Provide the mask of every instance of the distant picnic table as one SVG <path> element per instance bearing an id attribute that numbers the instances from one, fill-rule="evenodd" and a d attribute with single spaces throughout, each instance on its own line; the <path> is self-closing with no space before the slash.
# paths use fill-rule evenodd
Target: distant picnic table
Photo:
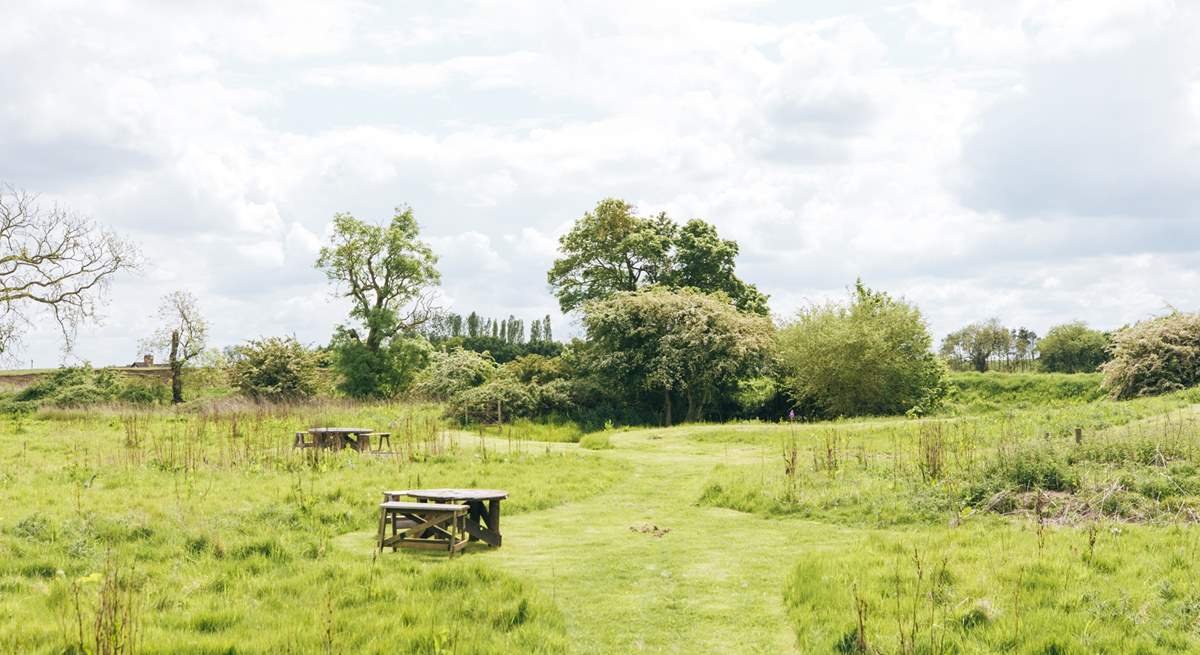
<path id="1" fill-rule="evenodd" d="M 390 433 L 375 433 L 372 428 L 349 427 L 319 427 L 296 433 L 295 447 L 302 448 L 326 448 L 339 450 L 348 446 L 359 452 L 365 452 L 370 450 L 371 439 L 373 435 L 378 437 L 378 445 L 382 448 L 382 442 L 387 439 L 390 449 Z M 305 434 L 313 436 L 311 441 L 305 439 Z"/>
<path id="2" fill-rule="evenodd" d="M 467 510 L 463 528 L 472 541 L 482 541 L 492 547 L 500 547 L 502 542 L 500 529 L 501 501 L 508 497 L 507 491 L 492 489 L 470 489 L 441 488 L 437 489 L 421 489 L 398 491 L 384 491 L 384 503 L 397 502 L 404 497 L 413 498 L 422 503 L 430 503 L 438 505 L 465 505 Z"/>

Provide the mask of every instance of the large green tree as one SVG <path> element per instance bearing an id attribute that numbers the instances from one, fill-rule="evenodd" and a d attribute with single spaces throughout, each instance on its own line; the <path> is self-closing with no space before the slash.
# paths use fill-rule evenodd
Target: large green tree
<path id="1" fill-rule="evenodd" d="M 682 403 L 686 420 L 699 420 L 722 393 L 731 391 L 739 381 L 758 373 L 770 353 L 772 326 L 768 317 L 739 311 L 725 297 L 706 294 L 692 289 L 670 290 L 660 286 L 634 291 L 620 291 L 603 300 L 592 301 L 585 305 L 583 321 L 589 341 L 587 355 L 588 365 L 614 388 L 623 388 L 656 395 L 661 401 L 663 423 L 671 424 L 677 417 L 676 403 Z"/>
<path id="2" fill-rule="evenodd" d="M 399 207 L 387 225 L 382 226 L 362 221 L 347 213 L 335 214 L 330 245 L 321 249 L 316 265 L 324 272 L 340 294 L 350 299 L 352 325 L 340 325 L 333 341 L 338 367 L 343 376 L 342 391 L 358 397 L 384 397 L 396 394 L 410 383 L 415 373 L 414 367 L 422 365 L 427 348 L 413 342 L 412 332 L 431 317 L 435 286 L 440 278 L 436 268 L 437 259 L 428 245 L 418 239 L 419 229 L 410 207 Z"/>
<path id="3" fill-rule="evenodd" d="M 738 246 L 735 241 L 721 239 L 713 225 L 695 218 L 681 227 L 663 213 L 650 217 L 638 217 L 630 203 L 610 197 L 599 202 L 593 211 L 587 212 L 560 241 L 560 258 L 556 260 L 548 274 L 548 280 L 565 313 L 579 309 L 588 301 L 604 299 L 615 293 L 659 285 L 671 288 L 694 288 L 707 293 L 722 292 L 740 309 L 766 315 L 767 311 L 766 297 L 753 286 L 737 278 L 734 269 Z"/>
<path id="4" fill-rule="evenodd" d="M 932 351 L 932 339 L 918 307 L 883 292 L 868 289 L 859 280 L 853 289 L 848 303 L 828 303 L 804 308 L 778 333 L 779 355 L 785 386 L 799 405 L 815 405 L 827 416 L 883 415 L 927 411 L 937 406 L 945 392 L 945 368 Z"/>
<path id="5" fill-rule="evenodd" d="M 1043 370 L 1050 372 L 1074 373 L 1081 372 L 1093 372 L 1108 359 L 1108 337 L 1103 332 L 1091 329 L 1083 322 L 1077 321 L 1052 327 L 1039 343 L 1040 361 Z"/>

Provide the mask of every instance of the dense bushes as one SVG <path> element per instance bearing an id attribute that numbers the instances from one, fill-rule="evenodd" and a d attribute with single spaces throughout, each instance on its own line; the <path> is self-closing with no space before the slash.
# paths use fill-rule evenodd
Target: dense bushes
<path id="1" fill-rule="evenodd" d="M 931 351 L 932 341 L 920 311 L 913 305 L 867 288 L 860 282 L 855 285 L 849 304 L 828 303 L 801 310 L 793 322 L 781 330 L 778 339 L 784 382 L 796 403 L 814 405 L 827 417 L 928 412 L 938 406 L 945 392 L 945 367 Z"/>
<path id="2" fill-rule="evenodd" d="M 316 355 L 293 337 L 282 338 L 272 337 L 259 340 L 253 340 L 235 349 L 235 359 L 229 373 L 232 386 L 251 398 L 273 401 L 293 401 L 312 397 L 318 390 L 318 377 Z"/>
<path id="3" fill-rule="evenodd" d="M 342 377 L 338 386 L 339 390 L 350 397 L 366 399 L 384 399 L 393 398 L 410 389 L 418 373 L 426 365 L 430 351 L 429 343 L 423 338 L 395 338 L 373 349 L 369 344 L 358 339 L 354 331 L 339 328 L 331 346 L 335 365 Z"/>
<path id="4" fill-rule="evenodd" d="M 1110 347 L 1113 358 L 1101 367 L 1104 375 L 1103 387 L 1116 399 L 1159 394 L 1190 387 L 1200 383 L 1200 315 L 1176 312 L 1124 328 L 1113 335 Z"/>
<path id="5" fill-rule="evenodd" d="M 42 406 L 73 407 L 115 402 L 147 405 L 167 402 L 170 396 L 167 387 L 159 380 L 126 379 L 110 369 L 94 369 L 86 364 L 79 367 L 63 367 L 13 394 L 4 404 L 4 409 L 8 411 L 32 410 Z"/>
<path id="6" fill-rule="evenodd" d="M 1090 329 L 1082 322 L 1073 322 L 1053 327 L 1038 343 L 1040 354 L 1039 360 L 1043 371 L 1061 373 L 1082 373 L 1093 372 L 1108 359 L 1107 347 L 1108 339 L 1104 332 Z"/>
<path id="7" fill-rule="evenodd" d="M 625 395 L 642 401 L 655 400 L 661 409 L 661 423 L 670 424 L 681 414 L 690 422 L 707 418 L 722 399 L 731 398 L 741 380 L 761 374 L 770 355 L 772 326 L 767 317 L 738 310 L 725 296 L 704 294 L 690 289 L 675 291 L 658 286 L 639 291 L 616 293 L 607 299 L 587 303 L 583 320 L 589 339 L 583 359 L 588 371 L 611 389 L 622 390 Z"/>
<path id="8" fill-rule="evenodd" d="M 429 364 L 421 374 L 415 388 L 416 392 L 432 400 L 445 401 L 461 393 L 484 384 L 494 376 L 497 370 L 496 362 L 487 354 L 464 349 L 453 349 L 447 352 L 433 352 L 430 357 Z"/>

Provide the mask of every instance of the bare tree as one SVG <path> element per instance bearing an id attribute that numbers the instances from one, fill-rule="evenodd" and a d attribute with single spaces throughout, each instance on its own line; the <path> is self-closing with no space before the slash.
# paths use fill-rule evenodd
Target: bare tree
<path id="1" fill-rule="evenodd" d="M 167 353 L 172 383 L 172 399 L 175 404 L 183 402 L 182 387 L 182 374 L 184 366 L 191 360 L 201 354 L 206 348 L 208 328 L 207 323 L 200 314 L 194 296 L 186 291 L 174 291 L 164 296 L 158 310 L 158 316 L 161 322 L 160 327 L 143 345 L 147 350 Z"/>
<path id="2" fill-rule="evenodd" d="M 37 195 L 7 185 L 0 185 L 0 354 L 9 352 L 18 341 L 23 327 L 31 325 L 43 312 L 54 319 L 64 338 L 64 351 L 70 351 L 79 325 L 84 321 L 99 319 L 98 305 L 105 295 L 111 278 L 119 272 L 136 268 L 140 256 L 132 244 L 89 220 L 57 206 L 45 208 L 39 205 Z"/>

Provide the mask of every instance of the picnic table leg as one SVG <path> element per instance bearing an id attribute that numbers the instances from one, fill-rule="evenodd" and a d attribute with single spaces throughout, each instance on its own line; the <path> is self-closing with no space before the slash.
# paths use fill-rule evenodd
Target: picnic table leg
<path id="1" fill-rule="evenodd" d="M 500 499 L 493 499 L 489 501 L 487 521 L 489 531 L 494 535 L 494 547 L 500 547 L 501 543 L 500 522 Z"/>
<path id="2" fill-rule="evenodd" d="M 382 552 L 385 537 L 388 511 L 382 507 L 380 510 L 380 516 L 378 532 L 378 542 L 377 549 Z M 394 526 L 393 528 L 393 534 L 395 533 Z"/>
<path id="3" fill-rule="evenodd" d="M 468 531 L 470 541 L 478 541 L 479 539 L 473 532 L 481 530 L 481 520 L 483 516 L 483 508 L 481 503 L 473 502 L 468 502 L 468 514 L 466 520 L 468 525 L 465 529 Z M 471 530 L 472 526 L 476 530 Z"/>

